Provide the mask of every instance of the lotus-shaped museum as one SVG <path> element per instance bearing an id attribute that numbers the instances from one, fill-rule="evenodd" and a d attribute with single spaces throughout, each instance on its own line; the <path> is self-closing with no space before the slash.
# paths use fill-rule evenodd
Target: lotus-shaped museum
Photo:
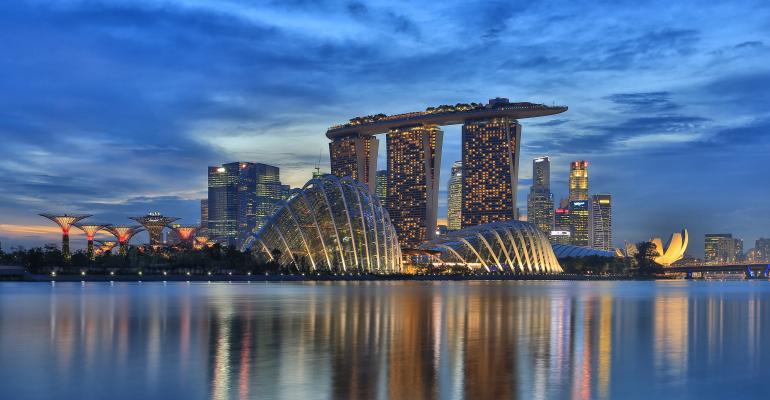
<path id="1" fill-rule="evenodd" d="M 354 271 L 384 273 L 401 272 L 401 252 L 395 230 L 388 214 L 376 196 L 370 195 L 366 187 L 350 178 L 339 178 L 330 174 L 306 182 L 302 189 L 287 201 L 282 203 L 261 229 L 243 243 L 242 249 L 255 251 L 268 259 L 301 271 L 323 270 L 333 272 L 350 272 Z"/>

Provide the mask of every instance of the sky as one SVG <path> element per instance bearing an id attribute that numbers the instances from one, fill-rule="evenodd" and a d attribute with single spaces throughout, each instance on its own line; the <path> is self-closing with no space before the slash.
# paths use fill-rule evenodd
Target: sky
<path id="1" fill-rule="evenodd" d="M 199 199 L 206 196 L 206 166 L 233 161 L 256 161 L 280 166 L 283 182 L 299 187 L 308 179 L 321 154 L 321 168 L 328 170 L 327 128 L 359 115 L 416 111 L 432 105 L 485 101 L 498 96 L 520 101 L 567 105 L 570 111 L 556 116 L 523 120 L 518 203 L 524 213 L 534 157 L 546 155 L 552 158 L 552 189 L 557 199 L 566 195 L 569 161 L 588 159 L 590 192 L 613 194 L 614 244 L 667 236 L 686 227 L 690 233 L 690 253 L 702 257 L 704 234 L 727 232 L 744 239 L 747 250 L 758 237 L 770 237 L 770 5 L 767 1 L 372 1 L 240 1 L 235 0 L 13 1 L 0 3 L 0 238 L 3 248 L 58 242 L 58 229 L 36 214 L 45 211 L 92 214 L 95 222 L 128 223 L 127 217 L 156 210 L 194 224 L 199 221 Z M 445 127 L 441 190 L 444 196 L 451 162 L 460 158 L 460 127 Z M 83 244 L 82 234 L 72 237 L 74 248 Z M 443 195 L 440 214 L 446 209 Z"/>

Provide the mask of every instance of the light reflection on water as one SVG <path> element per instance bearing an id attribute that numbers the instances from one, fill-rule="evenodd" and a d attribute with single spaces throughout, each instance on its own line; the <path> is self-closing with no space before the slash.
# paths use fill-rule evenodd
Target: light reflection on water
<path id="1" fill-rule="evenodd" d="M 145 284 L 0 284 L 0 390 L 3 398 L 111 399 L 160 398 L 218 399 L 279 398 L 437 399 L 558 398 L 763 398 L 770 369 L 770 285 L 766 282 L 393 282 L 365 283 Z"/>

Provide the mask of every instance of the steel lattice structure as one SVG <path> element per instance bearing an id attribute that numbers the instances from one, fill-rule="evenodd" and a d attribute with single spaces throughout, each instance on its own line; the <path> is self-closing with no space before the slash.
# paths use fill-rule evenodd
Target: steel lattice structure
<path id="1" fill-rule="evenodd" d="M 544 273 L 550 274 L 563 272 L 550 243 L 544 233 L 530 223 L 519 221 L 507 221 L 488 223 L 454 231 L 424 244 L 419 248 L 426 250 L 434 251 L 439 254 L 438 258 L 444 263 L 454 263 L 464 265 L 470 268 L 482 268 L 487 271 L 506 272 L 521 274 Z"/>
<path id="2" fill-rule="evenodd" d="M 87 240 L 87 252 L 89 259 L 94 260 L 95 256 L 94 247 L 94 238 L 95 234 L 109 226 L 109 224 L 86 223 L 84 224 L 75 224 L 75 226 L 79 228 L 86 234 Z"/>
<path id="3" fill-rule="evenodd" d="M 184 242 L 189 243 L 193 240 L 194 235 L 201 227 L 197 225 L 180 225 L 172 227 L 179 237 L 180 240 Z"/>
<path id="4" fill-rule="evenodd" d="M 108 253 L 119 244 L 117 241 L 98 241 L 99 246 L 96 250 L 95 248 L 95 253 L 99 255 L 103 254 Z"/>
<path id="5" fill-rule="evenodd" d="M 116 237 L 120 246 L 119 254 L 126 255 L 127 251 L 128 244 L 131 238 L 144 230 L 141 226 L 135 225 L 111 225 L 106 229 Z"/>
<path id="6" fill-rule="evenodd" d="M 89 214 L 61 214 L 41 213 L 39 215 L 48 219 L 56 223 L 62 229 L 62 244 L 61 249 L 63 257 L 68 261 L 71 257 L 69 245 L 69 232 L 72 226 L 79 221 L 92 216 Z"/>
<path id="7" fill-rule="evenodd" d="M 167 217 L 159 213 L 153 212 L 144 216 L 136 217 L 131 217 L 129 218 L 136 221 L 140 224 L 148 231 L 150 238 L 150 245 L 156 246 L 161 244 L 162 234 L 163 230 L 171 223 L 179 219 L 176 217 Z"/>
<path id="8" fill-rule="evenodd" d="M 363 184 L 350 178 L 338 178 L 332 175 L 325 175 L 306 183 L 300 192 L 286 202 L 282 203 L 261 229 L 244 243 L 243 250 L 252 249 L 284 265 L 294 265 L 298 270 L 305 271 L 325 270 L 330 271 L 358 271 L 388 273 L 400 272 L 402 268 L 401 251 L 394 227 L 387 212 L 375 195 L 371 195 Z"/>

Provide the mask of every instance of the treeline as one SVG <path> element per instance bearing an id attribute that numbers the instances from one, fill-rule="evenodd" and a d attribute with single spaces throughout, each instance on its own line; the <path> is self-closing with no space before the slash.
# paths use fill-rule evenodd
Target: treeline
<path id="1" fill-rule="evenodd" d="M 32 274 L 48 274 L 52 272 L 78 274 L 85 271 L 90 274 L 127 273 L 159 273 L 182 274 L 225 273 L 242 274 L 277 273 L 284 272 L 277 263 L 238 250 L 232 246 L 222 246 L 217 244 L 199 250 L 190 248 L 175 247 L 153 250 L 148 247 L 131 247 L 125 256 L 108 253 L 96 256 L 94 260 L 90 260 L 86 252 L 82 250 L 74 252 L 69 260 L 65 260 L 60 250 L 55 245 L 47 245 L 28 249 L 16 247 L 7 252 L 0 250 L 0 264 L 22 266 Z"/>
<path id="2" fill-rule="evenodd" d="M 664 272 L 663 267 L 655 262 L 654 258 L 658 256 L 655 246 L 650 242 L 641 242 L 636 245 L 638 252 L 634 255 L 630 257 L 604 257 L 598 256 L 576 257 L 569 257 L 558 259 L 565 273 L 589 275 L 610 274 L 618 274 L 643 277 L 651 277 Z"/>

